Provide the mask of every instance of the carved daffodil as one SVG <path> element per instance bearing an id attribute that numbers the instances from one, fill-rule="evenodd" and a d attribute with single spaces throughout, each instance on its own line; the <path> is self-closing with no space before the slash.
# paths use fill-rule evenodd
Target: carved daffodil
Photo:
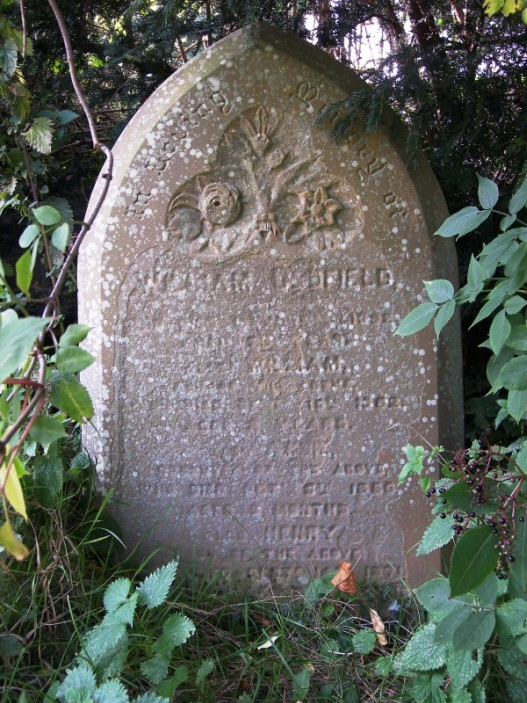
<path id="1" fill-rule="evenodd" d="M 300 207 L 293 222 L 306 225 L 310 229 L 318 229 L 322 227 L 334 225 L 335 221 L 335 216 L 342 208 L 339 202 L 329 197 L 325 188 L 319 187 L 313 191 L 306 191 L 299 193 Z"/>

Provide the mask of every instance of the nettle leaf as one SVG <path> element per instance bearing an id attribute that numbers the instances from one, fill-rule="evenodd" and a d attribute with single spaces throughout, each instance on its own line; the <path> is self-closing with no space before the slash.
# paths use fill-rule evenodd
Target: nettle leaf
<path id="1" fill-rule="evenodd" d="M 361 654 L 369 654 L 374 650 L 377 639 L 375 631 L 363 629 L 365 630 L 360 630 L 352 636 L 352 643 L 354 651 Z"/>
<path id="2" fill-rule="evenodd" d="M 441 226 L 435 234 L 442 237 L 462 236 L 476 229 L 490 216 L 491 210 L 480 210 L 476 207 L 472 206 L 464 207 L 461 211 L 450 216 Z"/>
<path id="3" fill-rule="evenodd" d="M 511 325 L 507 317 L 505 310 L 501 310 L 494 318 L 490 327 L 489 334 L 489 339 L 491 348 L 494 354 L 498 355 L 509 337 L 511 330 Z"/>
<path id="4" fill-rule="evenodd" d="M 498 562 L 497 537 L 490 526 L 482 526 L 465 531 L 455 546 L 452 554 L 451 567 L 449 579 L 451 588 L 451 596 L 463 595 L 478 587 L 496 567 Z"/>
<path id="5" fill-rule="evenodd" d="M 509 203 L 509 212 L 513 215 L 518 213 L 525 205 L 527 201 L 527 178 L 526 178 L 511 199 Z"/>
<path id="6" fill-rule="evenodd" d="M 523 419 L 527 411 L 527 390 L 519 391 L 512 390 L 508 392 L 507 403 L 507 409 L 512 418 L 518 423 Z"/>
<path id="7" fill-rule="evenodd" d="M 460 689 L 466 687 L 474 678 L 481 669 L 483 662 L 483 648 L 477 649 L 477 658 L 473 659 L 473 651 L 462 652 L 449 650 L 447 653 L 447 671 L 451 679 L 454 689 Z"/>
<path id="8" fill-rule="evenodd" d="M 151 683 L 155 685 L 159 684 L 167 677 L 169 665 L 169 660 L 165 655 L 157 654 L 152 657 L 142 662 L 140 666 L 140 669 L 142 673 Z"/>
<path id="9" fill-rule="evenodd" d="M 104 606 L 109 614 L 113 612 L 123 604 L 126 602 L 131 588 L 131 581 L 127 578 L 120 578 L 112 582 L 107 588 L 104 594 L 103 599 Z"/>
<path id="10" fill-rule="evenodd" d="M 430 302 L 426 302 L 421 304 L 410 312 L 401 322 L 396 330 L 395 334 L 402 336 L 407 336 L 415 333 L 425 328 L 432 319 L 439 307 L 437 304 Z"/>
<path id="11" fill-rule="evenodd" d="M 185 643 L 195 631 L 195 624 L 187 617 L 180 614 L 174 614 L 167 619 L 164 624 L 162 633 L 159 639 L 154 643 L 153 648 L 156 653 L 163 654 L 169 656 L 175 647 Z"/>
<path id="12" fill-rule="evenodd" d="M 61 457 L 48 452 L 48 454 L 43 456 L 37 456 L 33 461 L 33 490 L 38 501 L 45 509 L 50 509 L 55 506 L 62 489 L 64 469 L 63 462 Z"/>
<path id="13" fill-rule="evenodd" d="M 215 662 L 211 659 L 205 659 L 201 664 L 196 674 L 196 685 L 201 686 L 207 677 L 211 674 L 215 667 Z"/>
<path id="14" fill-rule="evenodd" d="M 45 445 L 50 444 L 58 440 L 67 436 L 67 434 L 62 423 L 53 417 L 47 416 L 39 416 L 35 421 L 32 426 L 29 433 L 30 438 L 36 442 Z"/>
<path id="15" fill-rule="evenodd" d="M 450 300 L 440 307 L 438 312 L 434 321 L 434 330 L 438 338 L 443 329 L 453 316 L 456 308 L 456 304 L 454 300 Z"/>
<path id="16" fill-rule="evenodd" d="M 61 216 L 59 211 L 55 208 L 48 205 L 43 205 L 33 209 L 32 212 L 35 218 L 40 225 L 46 226 L 50 226 L 58 224 L 61 220 Z"/>
<path id="17" fill-rule="evenodd" d="M 140 695 L 133 699 L 131 703 L 169 703 L 169 698 L 163 697 L 151 692 Z"/>
<path id="18" fill-rule="evenodd" d="M 512 359 L 503 366 L 499 375 L 499 380 L 504 388 L 508 390 L 527 390 L 527 356 L 523 355 Z"/>
<path id="19" fill-rule="evenodd" d="M 157 569 L 142 582 L 137 589 L 139 596 L 139 604 L 144 605 L 148 608 L 151 609 L 162 604 L 166 598 L 176 574 L 178 563 L 178 559 L 171 561 L 164 566 Z"/>
<path id="20" fill-rule="evenodd" d="M 73 346 L 68 346 L 60 349 L 56 356 L 56 362 L 57 368 L 65 373 L 77 373 L 85 369 L 93 363 L 94 357 L 85 350 L 79 347 Z"/>
<path id="21" fill-rule="evenodd" d="M 92 628 L 86 635 L 83 642 L 83 646 L 86 653 L 95 665 L 101 662 L 107 652 L 118 645 L 120 641 L 126 634 L 126 628 L 125 624 L 113 619 L 111 615 L 106 615 L 103 619 L 101 623 Z"/>
<path id="22" fill-rule="evenodd" d="M 453 635 L 453 646 L 455 650 L 466 650 L 470 651 L 483 647 L 493 634 L 496 622 L 496 616 L 494 609 L 486 608 L 476 611 L 470 612 L 468 616 L 459 626 L 455 631 Z"/>
<path id="23" fill-rule="evenodd" d="M 32 124 L 29 129 L 22 133 L 25 138 L 32 148 L 43 154 L 47 154 L 51 153 L 51 148 L 54 129 L 52 120 L 46 117 L 35 117 Z"/>
<path id="24" fill-rule="evenodd" d="M 439 515 L 432 521 L 425 531 L 416 551 L 417 556 L 425 555 L 445 545 L 451 541 L 453 537 L 453 530 L 454 520 L 451 515 L 447 515 L 443 520 Z"/>
<path id="25" fill-rule="evenodd" d="M 447 695 L 443 689 L 444 683 L 444 677 L 442 673 L 437 673 L 428 675 L 418 675 L 413 678 L 411 689 L 412 699 L 417 703 L 447 703 Z"/>
<path id="26" fill-rule="evenodd" d="M 66 347 L 79 345 L 85 339 L 92 328 L 88 325 L 76 324 L 70 324 L 61 337 L 59 343 L 59 347 L 62 349 Z"/>
<path id="27" fill-rule="evenodd" d="M 478 197 L 481 207 L 485 209 L 492 209 L 497 203 L 499 196 L 499 191 L 497 185 L 492 180 L 482 177 L 478 173 Z"/>
<path id="28" fill-rule="evenodd" d="M 96 689 L 96 681 L 94 672 L 88 665 L 83 663 L 68 672 L 64 680 L 59 687 L 57 693 L 57 698 L 66 703 L 84 703 L 91 700 Z"/>
<path id="29" fill-rule="evenodd" d="M 520 598 L 515 598 L 507 602 L 500 604 L 497 609 L 497 616 L 499 625 L 506 635 L 516 637 L 527 633 L 526 627 L 527 615 L 527 600 Z"/>
<path id="30" fill-rule="evenodd" d="M 94 411 L 92 401 L 86 388 L 76 381 L 71 381 L 61 378 L 54 388 L 50 398 L 51 402 L 58 408 L 66 413 L 68 417 L 77 422 L 83 423 L 93 417 Z"/>
<path id="31" fill-rule="evenodd" d="M 93 695 L 93 703 L 129 703 L 129 696 L 123 684 L 115 679 L 102 683 L 96 690 Z"/>
<path id="32" fill-rule="evenodd" d="M 454 294 L 454 288 L 451 282 L 446 279 L 437 279 L 430 281 L 425 281 L 425 286 L 431 302 L 438 304 L 444 303 L 453 298 Z"/>
<path id="33" fill-rule="evenodd" d="M 435 624 L 430 623 L 417 630 L 408 642 L 404 650 L 394 658 L 394 667 L 396 670 L 431 671 L 441 668 L 445 663 L 446 659 L 446 649 L 445 645 L 434 643 Z"/>

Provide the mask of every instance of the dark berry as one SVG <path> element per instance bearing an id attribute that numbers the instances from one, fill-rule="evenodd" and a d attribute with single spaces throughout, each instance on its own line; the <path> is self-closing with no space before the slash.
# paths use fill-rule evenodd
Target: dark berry
<path id="1" fill-rule="evenodd" d="M 472 486 L 474 484 L 474 480 L 472 479 L 467 479 L 466 482 L 467 485 Z"/>
<path id="2" fill-rule="evenodd" d="M 447 503 L 447 499 L 443 499 L 445 498 L 441 499 L 441 504 L 445 504 Z"/>
<path id="3" fill-rule="evenodd" d="M 446 489 L 442 487 L 438 489 L 439 493 L 441 494 L 445 493 Z"/>
<path id="4" fill-rule="evenodd" d="M 473 492 L 479 493 L 483 491 L 483 487 L 479 484 L 474 487 Z"/>
<path id="5" fill-rule="evenodd" d="M 431 489 L 430 488 L 430 492 L 433 494 L 437 493 L 436 492 L 436 488 L 435 487 Z"/>
<path id="6" fill-rule="evenodd" d="M 496 528 L 495 527 L 492 531 L 494 535 L 497 535 L 498 533 L 498 529 Z"/>
<path id="7" fill-rule="evenodd" d="M 499 523 L 503 525 L 506 524 L 507 520 L 504 517 L 500 517 L 499 519 Z"/>
<path id="8" fill-rule="evenodd" d="M 520 516 L 519 518 L 519 522 L 523 522 L 525 521 L 525 517 L 524 516 Z"/>
<path id="9" fill-rule="evenodd" d="M 469 517 L 474 518 L 476 515 L 476 513 L 472 511 L 470 512 L 469 513 Z"/>
<path id="10" fill-rule="evenodd" d="M 431 495 L 431 492 L 429 491 L 428 490 L 425 494 L 425 495 L 428 499 Z"/>
<path id="11" fill-rule="evenodd" d="M 510 562 L 514 562 L 515 561 L 515 557 L 513 555 L 509 555 L 508 557 L 508 561 Z"/>
<path id="12" fill-rule="evenodd" d="M 446 514 L 444 513 L 440 513 L 440 517 L 441 519 L 445 519 L 446 518 Z"/>

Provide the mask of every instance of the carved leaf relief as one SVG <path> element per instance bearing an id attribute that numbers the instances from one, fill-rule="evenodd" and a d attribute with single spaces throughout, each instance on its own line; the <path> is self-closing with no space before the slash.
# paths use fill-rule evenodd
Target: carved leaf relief
<path id="1" fill-rule="evenodd" d="M 212 260 L 223 260 L 252 251 L 266 244 L 302 247 L 310 253 L 339 247 L 353 240 L 362 229 L 363 216 L 358 195 L 347 183 L 329 173 L 317 154 L 313 152 L 305 135 L 290 135 L 278 111 L 260 106 L 238 117 L 227 129 L 220 140 L 215 160 L 209 170 L 191 179 L 176 191 L 169 205 L 167 216 L 167 228 L 187 251 Z"/>

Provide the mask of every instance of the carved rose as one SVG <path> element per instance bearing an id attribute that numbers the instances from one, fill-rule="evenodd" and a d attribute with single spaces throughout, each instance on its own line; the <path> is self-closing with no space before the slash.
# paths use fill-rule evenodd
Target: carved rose
<path id="1" fill-rule="evenodd" d="M 300 209 L 295 218 L 294 222 L 305 224 L 308 228 L 317 229 L 326 226 L 332 226 L 335 222 L 335 214 L 343 208 L 338 201 L 328 197 L 325 187 L 320 187 L 313 191 L 306 191 L 299 194 L 300 202 Z"/>
<path id="2" fill-rule="evenodd" d="M 199 197 L 199 208 L 204 218 L 212 225 L 226 226 L 234 222 L 240 214 L 241 206 L 239 190 L 235 186 L 217 182 L 208 185 L 203 189 Z"/>

